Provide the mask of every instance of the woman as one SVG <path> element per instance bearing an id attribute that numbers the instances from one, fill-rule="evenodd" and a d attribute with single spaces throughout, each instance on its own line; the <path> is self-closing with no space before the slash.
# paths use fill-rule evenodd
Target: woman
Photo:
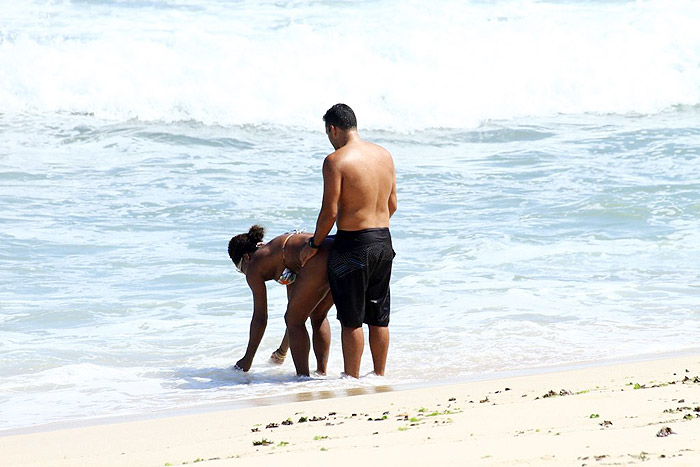
<path id="1" fill-rule="evenodd" d="M 308 361 L 310 344 L 305 322 L 310 316 L 313 334 L 313 347 L 317 362 L 317 373 L 325 375 L 330 345 L 330 326 L 327 319 L 327 313 L 333 303 L 327 279 L 327 261 L 331 238 L 320 245 L 319 252 L 301 269 L 298 256 L 312 234 L 295 231 L 278 236 L 266 244 L 261 243 L 266 229 L 254 224 L 247 233 L 235 236 L 229 241 L 228 252 L 238 271 L 244 274 L 253 295 L 254 306 L 247 349 L 243 358 L 237 362 L 236 367 L 244 371 L 249 370 L 267 325 L 267 298 L 265 281 L 272 280 L 287 286 L 288 303 L 285 318 L 292 356 L 298 375 L 309 375 Z M 284 352 L 285 340 L 276 352 L 278 358 Z"/>

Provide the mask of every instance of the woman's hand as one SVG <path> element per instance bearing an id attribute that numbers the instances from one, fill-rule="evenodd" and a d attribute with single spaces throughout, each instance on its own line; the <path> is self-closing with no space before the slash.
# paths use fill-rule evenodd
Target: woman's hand
<path id="1" fill-rule="evenodd" d="M 237 362 L 233 368 L 234 370 L 246 372 L 249 371 L 250 367 L 251 367 L 252 363 L 251 361 L 247 361 L 245 357 L 244 357 Z"/>

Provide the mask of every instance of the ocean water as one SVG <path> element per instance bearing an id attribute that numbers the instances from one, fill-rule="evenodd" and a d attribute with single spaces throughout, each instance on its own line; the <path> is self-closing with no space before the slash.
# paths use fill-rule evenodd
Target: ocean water
<path id="1" fill-rule="evenodd" d="M 303 393 L 317 398 L 330 392 L 478 377 L 492 373 L 686 351 L 697 347 L 700 336 L 700 34 L 700 3 L 693 1 L 340 1 L 89 0 L 1 2 L 0 15 L 0 430 L 118 415 L 148 414 L 171 409 Z M 347 102 L 357 111 L 361 136 L 388 147 L 396 161 L 399 208 L 391 223 L 396 256 L 392 286 L 391 342 L 387 378 L 341 379 L 339 326 L 331 309 L 332 343 L 328 378 L 296 379 L 291 359 L 279 368 L 266 362 L 284 333 L 285 288 L 269 283 L 270 321 L 252 370 L 246 375 L 230 370 L 245 350 L 252 303 L 247 285 L 231 264 L 226 251 L 228 239 L 258 222 L 268 227 L 268 239 L 294 228 L 313 229 L 322 194 L 321 162 L 331 149 L 320 116 L 335 102 Z M 366 353 L 362 373 L 370 373 L 370 359 Z"/>

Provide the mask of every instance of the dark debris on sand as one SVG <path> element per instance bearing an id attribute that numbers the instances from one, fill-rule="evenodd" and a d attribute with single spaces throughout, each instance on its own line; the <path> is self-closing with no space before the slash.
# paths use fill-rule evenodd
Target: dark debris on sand
<path id="1" fill-rule="evenodd" d="M 666 437 L 673 434 L 677 434 L 669 427 L 663 427 L 658 433 L 657 431 L 656 437 Z"/>
<path id="2" fill-rule="evenodd" d="M 573 395 L 573 393 L 572 392 L 565 389 L 561 389 L 558 393 L 553 390 L 551 390 L 542 396 L 542 398 L 548 398 L 558 396 L 564 396 Z M 539 399 L 539 397 L 538 396 L 535 400 Z"/>
<path id="3" fill-rule="evenodd" d="M 313 416 L 309 417 L 305 416 L 300 416 L 297 422 L 298 423 L 315 422 L 328 420 L 328 416 Z M 267 429 L 272 429 L 279 428 L 280 425 L 287 426 L 293 425 L 294 423 L 291 418 L 287 418 L 279 423 L 273 422 L 268 423 L 265 427 Z M 251 432 L 258 432 L 261 430 L 257 427 L 253 427 L 255 428 L 251 428 Z M 336 412 L 332 412 L 328 414 L 334 418 L 335 419 Z"/>

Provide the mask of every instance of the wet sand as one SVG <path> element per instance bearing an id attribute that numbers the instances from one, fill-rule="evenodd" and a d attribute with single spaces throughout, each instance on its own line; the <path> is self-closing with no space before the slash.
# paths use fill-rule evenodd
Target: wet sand
<path id="1" fill-rule="evenodd" d="M 700 465 L 700 355 L 696 355 L 438 386 L 264 406 L 61 429 L 0 437 L 1 465 L 6 466 L 197 466 L 280 465 L 291 462 L 312 465 L 621 465 Z"/>

